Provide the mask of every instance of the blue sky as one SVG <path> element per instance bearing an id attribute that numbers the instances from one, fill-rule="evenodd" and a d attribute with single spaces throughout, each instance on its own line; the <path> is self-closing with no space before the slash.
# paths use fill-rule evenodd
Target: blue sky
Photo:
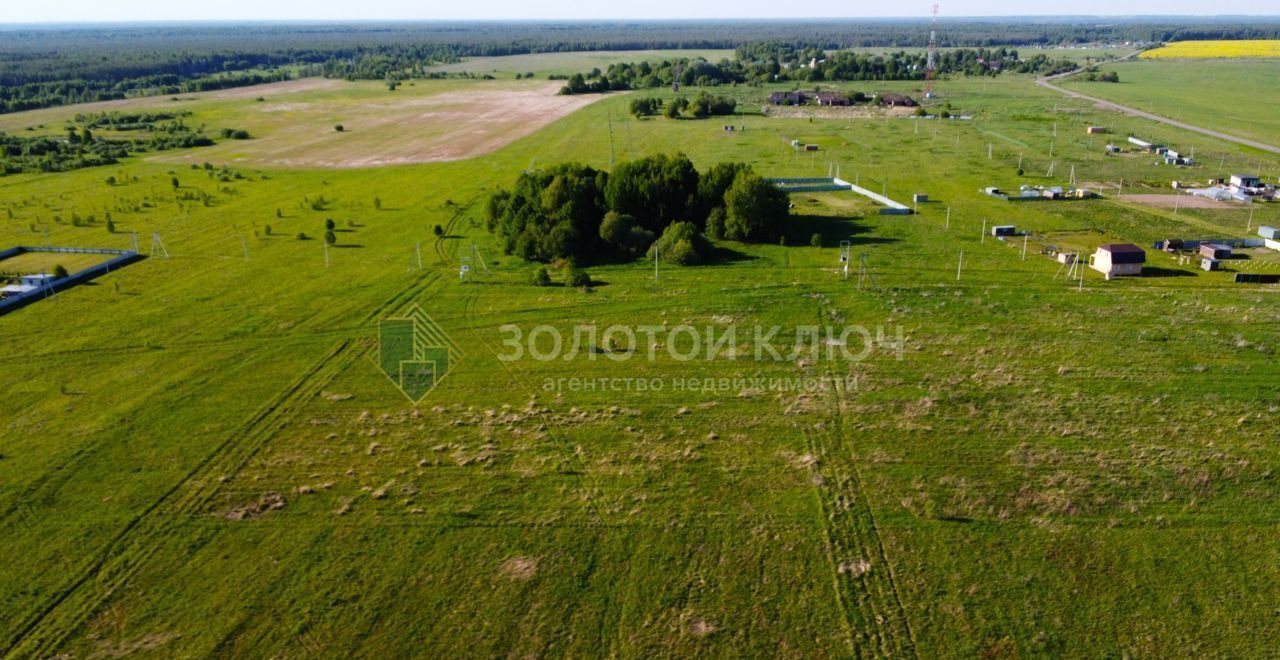
<path id="1" fill-rule="evenodd" d="M 305 2 L 270 0 L 210 0 L 196 3 L 189 0 L 0 0 L 0 22 L 36 22 L 222 20 L 339 20 L 438 19 L 476 20 L 515 19 L 684 18 L 869 17 L 928 16 L 931 0 L 855 0 L 851 2 L 780 2 L 773 0 L 645 0 L 638 2 L 617 2 L 561 0 L 468 0 L 464 2 L 436 0 L 309 0 Z M 1202 15 L 1219 13 L 1280 14 L 1280 0 L 1262 0 L 1228 7 L 1201 0 L 1073 0 L 1069 3 L 1029 2 L 1022 0 L 950 0 L 942 3 L 942 16 L 1061 15 Z"/>

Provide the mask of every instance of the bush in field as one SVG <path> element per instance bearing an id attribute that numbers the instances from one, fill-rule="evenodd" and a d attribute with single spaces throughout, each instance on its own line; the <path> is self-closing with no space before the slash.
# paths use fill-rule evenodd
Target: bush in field
<path id="1" fill-rule="evenodd" d="M 589 274 L 586 270 L 573 266 L 569 266 L 565 272 L 565 282 L 567 286 L 577 288 L 584 288 L 588 287 L 593 283 Z"/>
<path id="2" fill-rule="evenodd" d="M 679 118 L 681 114 L 689 105 L 689 101 L 683 97 L 679 97 L 674 100 L 665 107 L 664 116 L 670 119 L 674 119 Z"/>
<path id="3" fill-rule="evenodd" d="M 544 287 L 549 286 L 552 284 L 551 278 L 547 269 L 545 266 L 540 266 L 532 273 L 531 282 L 534 286 Z"/>
<path id="4" fill-rule="evenodd" d="M 631 114 L 638 118 L 650 116 L 657 114 L 662 105 L 661 99 L 655 98 L 637 98 L 632 100 L 630 107 Z"/>
<path id="5" fill-rule="evenodd" d="M 68 272 L 66 268 L 61 264 L 57 264 L 54 268 L 52 274 L 55 279 L 59 279 L 64 278 L 68 276 Z"/>
<path id="6" fill-rule="evenodd" d="M 694 265 L 708 262 L 714 249 L 693 223 L 685 222 L 676 222 L 667 227 L 660 238 L 649 249 L 648 256 L 651 260 L 656 256 L 658 260 L 679 265 Z"/>

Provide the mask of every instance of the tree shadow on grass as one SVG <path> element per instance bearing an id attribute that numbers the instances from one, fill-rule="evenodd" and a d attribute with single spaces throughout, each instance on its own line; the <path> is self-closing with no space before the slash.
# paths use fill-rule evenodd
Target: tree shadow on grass
<path id="1" fill-rule="evenodd" d="M 754 261 L 760 259 L 760 257 L 744 253 L 729 247 L 715 245 L 706 265 L 720 265 L 734 263 Z"/>
<path id="2" fill-rule="evenodd" d="M 361 244 L 334 244 L 330 247 L 341 249 L 356 249 L 366 247 Z"/>
<path id="3" fill-rule="evenodd" d="M 1197 276 L 1195 272 L 1176 269 L 1172 269 L 1148 266 L 1143 268 L 1142 273 L 1142 277 L 1192 277 Z"/>
<path id="4" fill-rule="evenodd" d="M 822 247 L 835 246 L 842 241 L 849 241 L 853 246 L 862 245 L 896 243 L 899 239 L 865 235 L 872 230 L 869 226 L 856 222 L 856 218 L 810 215 L 797 215 L 792 217 L 790 234 L 793 235 L 798 244 L 808 245 L 812 234 L 820 235 Z"/>

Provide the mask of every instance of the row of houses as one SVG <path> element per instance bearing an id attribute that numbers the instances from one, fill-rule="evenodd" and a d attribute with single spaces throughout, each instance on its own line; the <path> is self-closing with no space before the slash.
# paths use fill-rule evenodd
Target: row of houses
<path id="1" fill-rule="evenodd" d="M 1190 189 L 1190 194 L 1220 201 L 1233 201 L 1243 203 L 1250 203 L 1257 199 L 1270 200 L 1276 198 L 1276 186 L 1269 184 L 1264 184 L 1259 176 L 1238 174 L 1231 176 L 1227 179 L 1213 179 L 1208 182 L 1208 186 L 1204 188 Z M 1183 187 L 1179 183 L 1175 188 Z"/>
<path id="2" fill-rule="evenodd" d="M 995 198 L 1010 201 L 1050 200 L 1081 199 L 1089 199 L 1097 197 L 1096 193 L 1082 188 L 1055 186 L 1038 186 L 1022 185 L 1017 193 L 1006 192 L 996 187 L 990 187 L 983 189 L 982 193 Z"/>
<path id="3" fill-rule="evenodd" d="M 838 92 L 826 91 L 807 92 L 798 90 L 786 92 L 773 92 L 769 98 L 769 104 L 779 106 L 791 106 L 814 105 L 832 107 L 849 106 L 866 99 L 859 93 L 855 93 L 853 97 Z M 891 107 L 914 107 L 918 104 L 911 98 L 905 95 L 886 92 L 875 96 L 872 101 L 880 105 Z"/>
<path id="4" fill-rule="evenodd" d="M 1155 154 L 1161 158 L 1163 163 L 1168 165 L 1191 166 L 1197 164 L 1192 157 L 1183 155 L 1162 145 L 1145 141 L 1131 135 L 1128 139 L 1129 143 L 1144 151 Z M 1108 151 L 1119 151 L 1114 145 L 1108 145 Z"/>

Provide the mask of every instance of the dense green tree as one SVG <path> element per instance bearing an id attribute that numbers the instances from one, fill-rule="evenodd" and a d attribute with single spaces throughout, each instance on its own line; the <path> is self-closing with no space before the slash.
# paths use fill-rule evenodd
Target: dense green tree
<path id="1" fill-rule="evenodd" d="M 602 220 L 599 233 L 602 240 L 615 247 L 623 245 L 631 234 L 631 230 L 636 227 L 636 222 L 633 217 L 613 211 L 609 211 Z"/>
<path id="2" fill-rule="evenodd" d="M 714 239 L 720 240 L 725 238 L 726 210 L 724 207 L 720 206 L 712 209 L 706 221 L 705 235 Z"/>
<path id="3" fill-rule="evenodd" d="M 660 238 L 649 248 L 648 256 L 651 260 L 655 257 L 661 261 L 681 265 L 693 265 L 708 262 L 714 250 L 711 245 L 692 222 L 676 222 L 667 227 Z"/>
<path id="4" fill-rule="evenodd" d="M 737 162 L 722 162 L 714 165 L 701 175 L 698 185 L 698 216 L 701 221 L 707 219 L 712 211 L 725 205 L 725 194 L 741 172 L 752 172 L 751 166 L 745 163 Z"/>
<path id="5" fill-rule="evenodd" d="M 599 225 L 606 210 L 602 193 L 609 176 L 588 166 L 570 163 L 555 166 L 545 171 L 524 173 L 519 177 L 513 190 L 501 192 L 490 198 L 487 209 L 487 226 L 503 239 L 505 251 L 526 259 L 547 261 L 566 257 L 588 262 L 600 244 Z"/>
<path id="6" fill-rule="evenodd" d="M 661 154 L 619 164 L 609 178 L 604 192 L 608 208 L 636 218 L 641 227 L 657 233 L 674 221 L 688 218 L 696 205 L 699 176 L 691 161 L 684 154 L 678 153 L 672 156 Z"/>
<path id="7" fill-rule="evenodd" d="M 770 241 L 782 235 L 789 212 L 789 202 L 786 193 L 753 172 L 741 172 L 725 195 L 726 210 L 725 237 L 731 240 L 753 242 Z"/>

